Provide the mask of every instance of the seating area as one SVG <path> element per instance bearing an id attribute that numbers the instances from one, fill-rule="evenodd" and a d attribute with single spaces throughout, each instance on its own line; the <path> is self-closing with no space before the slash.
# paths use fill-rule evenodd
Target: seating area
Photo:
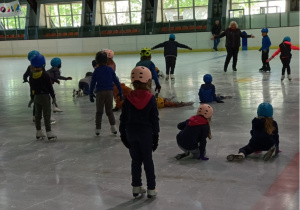
<path id="1" fill-rule="evenodd" d="M 124 29 L 126 30 L 122 29 L 119 30 L 117 29 L 113 30 L 101 30 L 101 36 L 109 36 L 124 35 L 135 35 L 140 33 L 140 30 L 138 29 Z"/>
<path id="2" fill-rule="evenodd" d="M 187 32 L 204 31 L 208 28 L 207 27 L 206 25 L 201 25 L 193 26 L 195 25 L 192 25 L 188 26 L 184 26 L 168 27 L 163 27 L 161 28 L 161 32 L 166 33 L 174 33 Z"/>
<path id="3" fill-rule="evenodd" d="M 0 40 L 24 40 L 25 35 L 23 34 L 0 34 Z"/>

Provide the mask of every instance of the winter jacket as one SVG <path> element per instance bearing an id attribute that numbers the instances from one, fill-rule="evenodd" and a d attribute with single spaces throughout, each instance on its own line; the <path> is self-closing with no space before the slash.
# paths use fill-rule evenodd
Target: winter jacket
<path id="1" fill-rule="evenodd" d="M 109 58 L 107 62 L 107 66 L 111 67 L 115 73 L 116 70 L 116 66 L 115 62 L 111 59 Z"/>
<path id="2" fill-rule="evenodd" d="M 189 150 L 194 150 L 198 148 L 198 144 L 200 143 L 199 149 L 200 151 L 200 155 L 204 155 L 204 153 L 206 145 L 206 138 L 208 137 L 210 128 L 209 127 L 208 121 L 204 117 L 196 115 L 185 121 L 178 124 L 177 127 L 180 131 L 177 135 L 177 141 L 178 145 L 184 149 Z"/>
<path id="3" fill-rule="evenodd" d="M 177 49 L 178 47 L 183 48 L 189 49 L 191 48 L 183 44 L 179 43 L 176 41 L 172 39 L 169 39 L 169 41 L 166 41 L 157 45 L 152 48 L 152 49 L 161 48 L 159 47 L 164 47 L 164 56 L 167 57 L 165 56 L 170 56 L 177 57 Z"/>
<path id="4" fill-rule="evenodd" d="M 152 75 L 152 79 L 154 80 L 156 85 L 160 85 L 157 75 L 155 68 L 155 64 L 150 60 L 141 60 L 135 65 L 138 66 L 142 66 L 146 67 L 150 70 Z"/>
<path id="5" fill-rule="evenodd" d="M 43 72 L 40 78 L 34 79 L 31 74 L 29 81 L 30 86 L 31 98 L 32 100 L 34 97 L 34 95 L 41 94 L 51 94 L 49 95 L 53 98 L 55 98 L 55 95 L 54 91 L 49 75 L 45 72 Z"/>
<path id="6" fill-rule="evenodd" d="M 275 144 L 278 146 L 279 144 L 279 138 L 277 122 L 274 119 L 273 121 L 273 125 L 275 128 L 275 129 L 272 134 L 273 135 L 269 135 L 265 130 L 265 118 L 254 118 L 252 121 L 252 130 L 250 131 L 251 137 L 250 141 L 249 142 L 249 146 L 254 150 L 264 150 L 264 151 L 268 150 L 271 146 Z"/>
<path id="7" fill-rule="evenodd" d="M 199 90 L 198 94 L 200 102 L 204 103 L 204 102 L 206 103 L 214 101 L 217 101 L 217 98 L 215 92 L 215 86 L 213 84 L 209 83 L 204 83 L 206 84 L 202 84 Z"/>
<path id="8" fill-rule="evenodd" d="M 226 48 L 238 48 L 240 45 L 240 37 L 247 38 L 251 37 L 251 35 L 245 35 L 238 29 L 233 30 L 229 28 L 228 27 L 225 31 L 220 34 L 215 36 L 214 38 L 221 38 L 225 36 L 226 36 L 226 45 L 225 43 Z"/>
<path id="9" fill-rule="evenodd" d="M 269 37 L 268 36 L 268 35 L 264 36 L 263 35 L 262 42 L 262 48 L 261 46 L 260 50 L 264 51 L 266 51 L 264 50 L 269 51 L 269 47 L 271 46 L 271 42 Z"/>
<path id="10" fill-rule="evenodd" d="M 299 47 L 293 46 L 290 42 L 286 41 L 285 41 L 280 44 L 278 50 L 271 56 L 273 57 L 277 56 L 281 51 L 280 58 L 291 58 L 292 54 L 291 56 L 291 50 L 299 50 Z"/>
<path id="11" fill-rule="evenodd" d="M 211 33 L 217 35 L 219 35 L 221 33 L 222 29 L 220 24 L 218 25 L 215 24 L 212 28 Z"/>
<path id="12" fill-rule="evenodd" d="M 68 80 L 68 78 L 63 76 L 61 76 L 60 69 L 56 67 L 52 67 L 51 69 L 47 70 L 47 72 L 49 75 L 52 81 L 52 83 L 57 82 L 59 80 Z"/>
<path id="13" fill-rule="evenodd" d="M 93 73 L 91 82 L 90 87 L 90 95 L 92 95 L 96 85 L 96 92 L 102 91 L 105 90 L 113 90 L 113 83 L 116 85 L 120 93 L 122 92 L 120 84 L 118 79 L 117 78 L 115 73 L 111 67 L 104 65 L 103 65 L 96 68 Z"/>
<path id="14" fill-rule="evenodd" d="M 134 90 L 129 93 L 123 104 L 122 108 L 122 112 L 120 116 L 120 122 L 119 129 L 121 136 L 126 135 L 126 131 L 133 131 L 140 132 L 141 130 L 145 130 L 149 132 L 153 135 L 158 135 L 159 131 L 160 131 L 159 126 L 159 122 L 158 111 L 156 102 L 155 98 L 149 91 L 145 90 Z"/>

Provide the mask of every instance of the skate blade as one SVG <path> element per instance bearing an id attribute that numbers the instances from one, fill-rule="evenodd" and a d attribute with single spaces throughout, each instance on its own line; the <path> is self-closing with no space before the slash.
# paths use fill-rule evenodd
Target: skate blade
<path id="1" fill-rule="evenodd" d="M 57 139 L 57 137 L 47 137 L 48 141 L 56 141 Z"/>
<path id="2" fill-rule="evenodd" d="M 64 112 L 62 110 L 58 111 L 54 111 L 53 109 L 53 113 L 57 113 Z"/>
<path id="3" fill-rule="evenodd" d="M 227 158 L 228 161 L 239 160 L 243 160 L 244 159 L 242 155 L 238 155 L 230 154 L 232 155 L 228 155 Z"/>
<path id="4" fill-rule="evenodd" d="M 39 141 L 45 140 L 43 139 L 46 137 L 37 137 L 36 135 L 36 140 Z"/>

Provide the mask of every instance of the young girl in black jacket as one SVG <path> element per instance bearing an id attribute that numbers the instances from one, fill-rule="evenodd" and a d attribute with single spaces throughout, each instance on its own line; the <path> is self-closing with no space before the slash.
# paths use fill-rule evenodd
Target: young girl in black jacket
<path id="1" fill-rule="evenodd" d="M 125 146 L 129 149 L 130 155 L 132 159 L 131 168 L 132 179 L 133 195 L 135 197 L 146 192 L 142 185 L 141 172 L 142 174 L 142 164 L 144 164 L 144 168 L 147 180 L 147 194 L 149 198 L 157 195 L 154 169 L 154 166 L 152 158 L 152 153 L 156 150 L 158 145 L 159 123 L 158 113 L 156 99 L 151 93 L 151 72 L 148 68 L 141 66 L 136 66 L 131 73 L 131 80 L 134 90 L 127 95 L 122 107 L 122 112 L 120 116 L 120 123 L 119 130 L 121 135 L 121 139 Z"/>
<path id="2" fill-rule="evenodd" d="M 273 108 L 271 104 L 267 103 L 261 103 L 257 109 L 257 113 L 258 117 L 255 117 L 252 121 L 252 129 L 250 133 L 252 137 L 247 145 L 239 149 L 239 153 L 236 155 L 232 154 L 226 157 L 228 161 L 237 160 L 242 160 L 248 155 L 258 151 L 268 151 L 263 158 L 265 161 L 269 160 L 275 155 L 279 154 L 279 139 L 277 122 L 273 118 Z"/>
<path id="3" fill-rule="evenodd" d="M 197 115 L 192 117 L 185 121 L 178 124 L 177 126 L 180 131 L 176 136 L 178 145 L 180 149 L 181 149 L 185 152 L 181 154 L 178 154 L 175 158 L 178 160 L 190 155 L 190 152 L 194 158 L 205 160 L 209 160 L 209 158 L 205 157 L 206 151 L 206 142 L 207 144 L 206 138 L 211 139 L 210 127 L 209 123 L 213 114 L 213 108 L 207 104 L 203 104 L 199 106 L 197 111 Z"/>

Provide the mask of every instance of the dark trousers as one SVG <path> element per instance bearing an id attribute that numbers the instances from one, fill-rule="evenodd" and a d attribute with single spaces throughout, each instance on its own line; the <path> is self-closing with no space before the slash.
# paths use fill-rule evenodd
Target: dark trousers
<path id="1" fill-rule="evenodd" d="M 262 50 L 262 54 L 261 58 L 264 70 L 265 69 L 270 69 L 269 62 L 266 62 L 267 58 L 268 60 L 269 54 L 269 50 Z"/>
<path id="2" fill-rule="evenodd" d="M 280 58 L 283 65 L 282 70 L 282 75 L 285 75 L 285 69 L 287 69 L 287 74 L 289 75 L 291 72 L 290 67 L 289 63 L 290 65 L 290 62 L 291 58 L 289 57 L 285 58 Z"/>
<path id="3" fill-rule="evenodd" d="M 176 57 L 172 56 L 167 56 L 166 58 L 165 56 L 166 69 L 166 73 L 167 75 L 171 74 L 175 74 L 174 73 L 176 62 Z"/>
<path id="4" fill-rule="evenodd" d="M 220 39 L 214 39 L 214 45 L 213 49 L 217 49 L 218 44 L 220 43 Z"/>
<path id="5" fill-rule="evenodd" d="M 132 159 L 131 168 L 132 179 L 132 183 L 131 185 L 135 187 L 138 186 L 142 186 L 142 178 L 141 180 L 142 172 L 142 164 L 144 164 L 144 168 L 146 176 L 147 182 L 147 187 L 150 191 L 151 190 L 155 189 L 156 184 L 155 179 L 154 164 L 152 158 L 152 144 L 153 146 L 152 133 L 150 132 L 142 132 L 144 133 L 138 132 L 133 130 L 132 132 L 128 131 L 127 132 L 127 136 L 130 146 L 129 152 Z"/>
<path id="6" fill-rule="evenodd" d="M 79 82 L 79 89 L 83 90 L 83 92 L 85 95 L 89 95 L 89 84 L 84 82 Z"/>
<path id="7" fill-rule="evenodd" d="M 51 131 L 51 126 L 50 122 L 51 116 L 51 103 L 50 96 L 47 94 L 39 94 L 34 96 L 35 112 L 35 120 L 36 130 L 41 130 L 41 122 L 42 116 L 43 114 L 45 127 L 47 132 L 50 131 Z"/>
<path id="8" fill-rule="evenodd" d="M 233 62 L 232 67 L 235 68 L 236 68 L 238 55 L 239 49 L 239 47 L 235 47 L 233 48 L 226 48 L 227 52 L 226 61 L 225 59 L 224 69 L 228 70 L 227 69 L 228 65 L 231 59 L 232 56 L 233 58 Z"/>
<path id="9" fill-rule="evenodd" d="M 105 90 L 97 92 L 96 97 L 96 117 L 95 121 L 96 125 L 96 129 L 101 129 L 102 119 L 103 111 L 105 107 L 105 112 L 108 118 L 110 125 L 115 125 L 115 118 L 112 110 L 113 106 L 113 91 L 111 90 Z"/>
<path id="10" fill-rule="evenodd" d="M 276 154 L 278 154 L 279 150 L 279 142 L 272 142 L 274 143 L 269 142 L 269 143 L 259 146 L 255 145 L 252 144 L 252 145 L 249 144 L 239 149 L 239 153 L 243 153 L 245 156 L 246 158 L 246 156 L 258 151 L 268 151 L 271 147 L 275 145 L 276 149 Z"/>

